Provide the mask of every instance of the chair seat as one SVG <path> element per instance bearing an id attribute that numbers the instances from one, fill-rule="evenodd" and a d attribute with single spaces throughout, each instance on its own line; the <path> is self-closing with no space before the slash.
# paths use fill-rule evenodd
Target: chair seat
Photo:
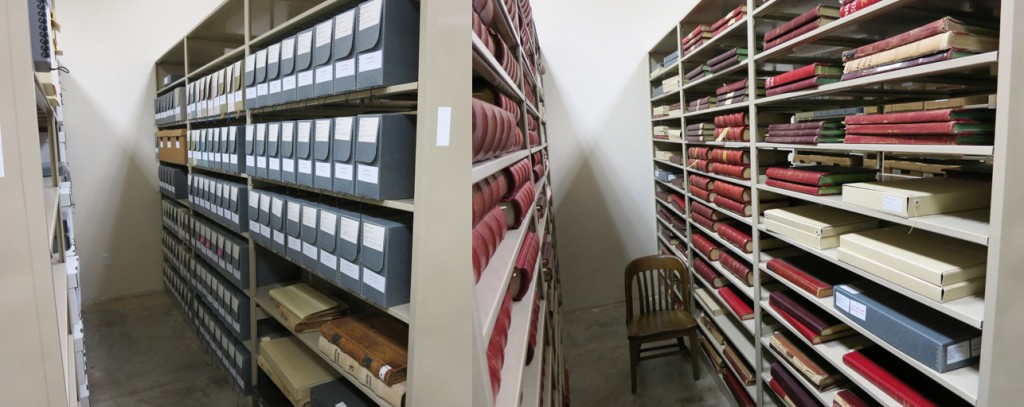
<path id="1" fill-rule="evenodd" d="M 634 318 L 627 322 L 628 338 L 640 338 L 654 335 L 688 330 L 692 328 L 696 325 L 696 321 L 690 313 L 683 310 L 663 310 L 635 316 Z"/>

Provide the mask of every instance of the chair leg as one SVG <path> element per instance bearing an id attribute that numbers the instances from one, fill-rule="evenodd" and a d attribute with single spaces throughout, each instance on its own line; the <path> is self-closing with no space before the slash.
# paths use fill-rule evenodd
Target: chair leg
<path id="1" fill-rule="evenodd" d="M 700 363 L 698 351 L 698 340 L 696 331 L 691 331 L 689 335 L 691 356 L 691 360 L 694 380 L 699 380 L 700 376 Z"/>
<path id="2" fill-rule="evenodd" d="M 640 342 L 631 340 L 630 343 L 630 358 L 631 380 L 631 385 L 632 392 L 634 395 L 637 391 L 637 370 L 639 361 L 640 347 Z"/>

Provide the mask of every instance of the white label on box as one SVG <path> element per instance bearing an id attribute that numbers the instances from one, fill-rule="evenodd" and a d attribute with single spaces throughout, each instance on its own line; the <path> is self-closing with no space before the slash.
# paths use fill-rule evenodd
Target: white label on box
<path id="1" fill-rule="evenodd" d="M 273 171 L 279 171 L 280 169 L 281 162 L 279 159 L 275 158 L 270 158 L 269 163 L 269 169 Z"/>
<path id="2" fill-rule="evenodd" d="M 948 346 L 946 350 L 946 364 L 954 364 L 971 358 L 971 345 L 970 341 L 965 341 Z"/>
<path id="3" fill-rule="evenodd" d="M 271 196 L 269 195 L 261 195 L 260 203 L 259 205 L 259 209 L 261 212 L 265 211 L 269 211 L 271 207 Z"/>
<path id="4" fill-rule="evenodd" d="M 257 85 L 257 96 L 266 96 L 268 92 L 268 84 L 266 83 L 262 83 Z"/>
<path id="5" fill-rule="evenodd" d="M 359 55 L 358 70 L 360 73 L 378 69 L 381 69 L 382 65 L 382 51 L 377 51 L 371 53 L 363 54 Z"/>
<path id="6" fill-rule="evenodd" d="M 319 226 L 321 230 L 330 234 L 335 234 L 335 229 L 337 222 L 337 215 L 331 212 L 326 211 L 322 211 L 320 217 Z"/>
<path id="7" fill-rule="evenodd" d="M 299 34 L 297 41 L 297 49 L 296 54 L 300 55 L 308 53 L 311 51 L 313 32 L 312 31 L 308 31 Z"/>
<path id="8" fill-rule="evenodd" d="M 298 86 L 310 86 L 313 82 L 313 70 L 306 70 L 298 74 Z"/>
<path id="9" fill-rule="evenodd" d="M 313 259 L 318 259 L 319 251 L 317 246 L 310 244 L 306 242 L 302 242 L 302 248 L 303 254 L 307 257 Z"/>
<path id="10" fill-rule="evenodd" d="M 334 20 L 335 29 L 334 30 L 334 38 L 339 39 L 343 37 L 352 35 L 354 26 L 355 9 L 353 9 L 336 16 Z"/>
<path id="11" fill-rule="evenodd" d="M 382 4 L 382 0 L 371 0 L 360 5 L 359 10 L 359 30 L 361 31 L 371 27 L 380 23 Z"/>
<path id="12" fill-rule="evenodd" d="M 231 186 L 229 195 L 231 200 L 233 201 L 237 201 L 238 197 L 238 187 L 234 186 Z"/>
<path id="13" fill-rule="evenodd" d="M 867 310 L 866 305 L 857 301 L 850 300 L 850 314 L 862 320 L 862 321 L 866 320 L 866 314 Z"/>
<path id="14" fill-rule="evenodd" d="M 286 39 L 281 42 L 281 59 L 282 61 L 290 59 L 294 57 L 295 45 L 295 37 L 290 38 Z"/>
<path id="15" fill-rule="evenodd" d="M 288 247 L 293 250 L 297 251 L 301 251 L 302 249 L 301 242 L 302 241 L 297 238 L 290 236 L 289 235 L 287 239 L 288 241 Z"/>
<path id="16" fill-rule="evenodd" d="M 266 64 L 267 60 L 266 55 L 268 50 L 264 49 L 259 51 L 258 51 L 256 55 L 256 67 L 257 69 L 264 68 Z"/>
<path id="17" fill-rule="evenodd" d="M 386 278 L 364 267 L 362 268 L 363 274 L 362 281 L 366 284 L 378 291 L 384 294 L 386 285 Z"/>
<path id="18" fill-rule="evenodd" d="M 297 141 L 301 143 L 307 143 L 310 141 L 311 127 L 311 121 L 299 121 L 297 129 L 298 135 Z"/>
<path id="19" fill-rule="evenodd" d="M 379 171 L 378 167 L 359 164 L 358 169 L 358 181 L 373 184 L 378 184 L 379 180 Z"/>
<path id="20" fill-rule="evenodd" d="M 251 86 L 253 87 L 247 87 L 245 91 L 246 93 L 246 99 L 249 100 L 255 99 L 257 96 L 256 86 Z"/>
<path id="21" fill-rule="evenodd" d="M 255 166 L 255 156 L 249 155 L 247 155 L 246 158 L 246 165 L 251 167 L 254 166 Z"/>
<path id="22" fill-rule="evenodd" d="M 349 77 L 355 75 L 355 59 L 351 57 L 350 59 L 342 60 L 335 63 L 335 78 L 342 78 Z"/>
<path id="23" fill-rule="evenodd" d="M 269 239 L 271 238 L 271 232 L 269 226 L 260 224 L 260 234 L 264 236 Z"/>
<path id="24" fill-rule="evenodd" d="M 882 209 L 890 212 L 901 213 L 905 213 L 906 211 L 905 205 L 906 201 L 905 198 L 898 196 L 883 194 L 882 201 Z"/>
<path id="25" fill-rule="evenodd" d="M 281 159 L 281 164 L 283 171 L 291 173 L 294 172 L 295 168 L 294 161 L 293 159 Z"/>
<path id="26" fill-rule="evenodd" d="M 287 75 L 282 80 L 282 90 L 286 91 L 295 89 L 296 85 L 296 75 Z"/>
<path id="27" fill-rule="evenodd" d="M 353 181 L 353 166 L 349 164 L 339 163 L 334 163 L 334 174 L 335 178 L 349 181 Z"/>
<path id="28" fill-rule="evenodd" d="M 339 265 L 338 270 L 344 274 L 356 280 L 360 280 L 359 266 L 350 262 L 343 258 L 339 258 Z"/>
<path id="29" fill-rule="evenodd" d="M 358 244 L 358 238 L 360 222 L 359 221 L 348 217 L 342 216 L 339 231 L 339 235 L 341 238 L 354 244 Z"/>
<path id="30" fill-rule="evenodd" d="M 285 240 L 284 234 L 278 231 L 274 230 L 273 233 L 273 239 L 276 243 L 280 245 L 284 245 L 284 238 Z"/>
<path id="31" fill-rule="evenodd" d="M 231 213 L 230 216 L 233 223 L 238 224 L 239 220 L 238 218 L 238 214 L 234 213 Z"/>
<path id="32" fill-rule="evenodd" d="M 328 20 L 315 26 L 315 46 L 319 48 L 319 47 L 330 44 L 332 36 L 333 20 Z"/>
<path id="33" fill-rule="evenodd" d="M 266 138 L 266 134 L 267 128 L 266 123 L 261 123 L 256 125 L 256 140 L 259 141 L 264 141 Z"/>
<path id="34" fill-rule="evenodd" d="M 281 51 L 280 43 L 270 45 L 267 49 L 267 53 L 268 63 L 278 62 L 280 58 L 280 49 Z"/>
<path id="35" fill-rule="evenodd" d="M 320 67 L 315 70 L 315 82 L 319 84 L 319 83 L 330 82 L 333 78 L 332 65 L 328 64 L 328 65 Z"/>
<path id="36" fill-rule="evenodd" d="M 311 174 L 312 172 L 312 162 L 309 160 L 298 160 L 298 172 L 304 174 Z"/>
<path id="37" fill-rule="evenodd" d="M 249 230 L 252 231 L 258 230 L 258 224 L 256 221 L 252 220 L 250 220 L 249 223 Z"/>
<path id="38" fill-rule="evenodd" d="M 353 119 L 352 117 L 339 117 L 334 119 L 334 137 L 336 140 L 349 141 L 351 140 Z"/>
<path id="39" fill-rule="evenodd" d="M 257 168 L 266 168 L 267 165 L 266 161 L 266 157 L 261 156 L 257 156 L 257 165 L 256 163 Z"/>
<path id="40" fill-rule="evenodd" d="M 981 338 L 979 337 L 971 340 L 971 353 L 972 357 L 977 357 L 981 355 L 980 351 L 981 349 Z"/>
<path id="41" fill-rule="evenodd" d="M 835 304 L 837 308 L 848 313 L 850 310 L 850 299 L 846 296 L 836 291 L 835 296 Z"/>
<path id="42" fill-rule="evenodd" d="M 370 223 L 363 222 L 363 246 L 374 250 L 378 252 L 384 252 L 384 244 L 386 232 L 384 227 Z"/>
<path id="43" fill-rule="evenodd" d="M 290 121 L 285 122 L 281 123 L 281 141 L 285 143 L 289 143 L 293 140 L 294 126 L 294 122 Z"/>
<path id="44" fill-rule="evenodd" d="M 245 72 L 247 73 L 254 72 L 255 68 L 255 63 L 256 55 L 254 54 L 249 54 L 245 59 Z"/>
<path id="45" fill-rule="evenodd" d="M 181 142 L 179 141 L 175 141 L 175 149 L 181 149 Z"/>
<path id="46" fill-rule="evenodd" d="M 317 221 L 316 216 L 317 218 L 318 211 L 316 207 L 304 206 L 302 209 L 303 223 L 305 226 L 314 228 L 318 225 L 316 223 Z"/>
<path id="47" fill-rule="evenodd" d="M 315 175 L 319 177 L 324 177 L 331 178 L 331 163 L 327 162 L 316 162 L 315 167 Z"/>
<path id="48" fill-rule="evenodd" d="M 326 266 L 331 268 L 333 270 L 337 270 L 337 256 L 334 255 L 326 251 L 320 251 L 320 263 Z"/>
<path id="49" fill-rule="evenodd" d="M 315 141 L 320 142 L 330 142 L 331 119 L 328 119 L 315 120 Z"/>
<path id="50" fill-rule="evenodd" d="M 228 158 L 230 158 L 230 164 L 237 164 L 238 158 L 237 160 L 237 156 L 232 155 Z"/>
<path id="51" fill-rule="evenodd" d="M 281 216 L 284 204 L 284 200 L 279 198 L 275 197 L 272 200 L 272 214 L 279 217 Z"/>
<path id="52" fill-rule="evenodd" d="M 358 142 L 376 143 L 377 141 L 380 119 L 379 117 L 363 117 L 359 119 Z"/>
<path id="53" fill-rule="evenodd" d="M 287 211 L 287 217 L 289 221 L 299 223 L 300 217 L 301 204 L 294 202 L 289 202 L 287 206 L 288 206 Z"/>
<path id="54" fill-rule="evenodd" d="M 269 93 L 272 94 L 281 93 L 281 88 L 282 82 L 279 78 L 279 80 L 274 80 L 270 82 L 269 83 Z"/>

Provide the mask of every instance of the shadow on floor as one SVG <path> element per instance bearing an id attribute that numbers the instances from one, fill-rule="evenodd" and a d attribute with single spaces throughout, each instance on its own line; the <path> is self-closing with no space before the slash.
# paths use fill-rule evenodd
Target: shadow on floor
<path id="1" fill-rule="evenodd" d="M 89 306 L 84 313 L 84 319 L 90 401 L 93 407 L 182 406 L 249 406 L 248 398 L 235 392 L 233 387 L 213 363 L 179 308 L 165 292 L 104 302 Z"/>
<path id="2" fill-rule="evenodd" d="M 586 407 L 621 406 L 675 406 L 698 407 L 728 406 L 729 404 L 720 392 L 706 363 L 702 363 L 700 381 L 693 380 L 689 356 L 668 357 L 642 361 L 638 369 L 638 394 L 632 394 L 630 388 L 629 355 L 625 321 L 625 304 L 620 304 L 564 314 L 563 346 L 570 375 L 571 398 L 574 406 Z"/>

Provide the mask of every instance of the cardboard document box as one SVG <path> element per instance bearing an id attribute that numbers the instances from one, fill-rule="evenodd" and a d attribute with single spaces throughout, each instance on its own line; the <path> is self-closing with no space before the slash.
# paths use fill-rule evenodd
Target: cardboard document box
<path id="1" fill-rule="evenodd" d="M 292 121 L 285 121 L 281 123 L 281 134 L 278 148 L 280 159 L 280 181 L 287 183 L 296 184 L 295 144 L 296 122 Z"/>
<path id="2" fill-rule="evenodd" d="M 977 209 L 989 207 L 991 196 L 991 182 L 948 178 L 922 178 L 920 179 L 906 179 L 893 181 L 844 184 L 842 196 L 843 202 L 906 218 Z"/>
<path id="3" fill-rule="evenodd" d="M 356 195 L 364 196 L 372 199 L 383 200 L 412 199 L 414 190 L 415 150 L 415 124 L 412 116 L 400 114 L 378 114 L 374 115 L 359 115 L 358 132 L 356 147 Z"/>
<path id="4" fill-rule="evenodd" d="M 319 189 L 332 190 L 333 186 L 333 177 L 331 152 L 333 127 L 333 119 L 317 119 L 314 123 L 313 156 L 314 166 L 314 181 L 313 186 Z"/>
<path id="5" fill-rule="evenodd" d="M 835 286 L 833 307 L 852 321 L 911 358 L 940 373 L 946 372 L 974 364 L 979 360 L 981 347 L 981 332 L 976 329 L 902 296 L 866 282 L 856 282 Z"/>
<path id="6" fill-rule="evenodd" d="M 256 64 L 255 77 L 257 92 L 256 107 L 261 107 L 266 106 L 269 100 L 269 86 L 267 80 L 267 62 L 268 50 L 264 48 L 256 52 Z"/>
<path id="7" fill-rule="evenodd" d="M 336 15 L 334 19 L 334 32 L 331 57 L 333 61 L 334 70 L 333 93 L 337 94 L 355 91 L 356 83 L 356 58 L 354 52 L 355 27 L 357 18 L 357 8 Z"/>
<path id="8" fill-rule="evenodd" d="M 272 247 L 272 234 L 270 230 L 273 197 L 278 195 L 277 194 L 264 192 L 260 198 L 259 212 L 260 220 L 258 223 L 259 230 L 254 232 L 260 236 L 260 241 L 264 247 Z M 254 235 L 251 231 L 250 236 Z"/>
<path id="9" fill-rule="evenodd" d="M 269 106 L 276 105 L 281 103 L 281 86 L 280 67 L 281 43 L 275 43 L 267 47 L 267 72 L 268 94 L 265 106 Z"/>
<path id="10" fill-rule="evenodd" d="M 310 398 L 310 389 L 317 385 L 335 380 L 342 374 L 329 365 L 317 355 L 298 338 L 294 336 L 286 336 L 277 339 L 265 340 L 260 342 L 260 352 L 257 357 L 258 364 L 277 386 L 293 405 L 300 406 L 308 405 Z"/>
<path id="11" fill-rule="evenodd" d="M 329 19 L 318 24 L 314 28 L 314 44 L 312 54 L 312 67 L 314 71 L 314 85 L 313 96 L 316 97 L 329 95 L 333 93 L 333 81 L 334 77 L 333 66 L 333 59 L 331 59 L 333 31 L 333 19 Z"/>
<path id="12" fill-rule="evenodd" d="M 313 125 L 313 120 L 299 120 L 297 123 L 297 130 L 295 146 L 296 174 L 296 184 L 313 187 L 313 143 L 312 139 Z"/>
<path id="13" fill-rule="evenodd" d="M 940 286 L 931 284 L 926 281 L 908 274 L 901 270 L 880 261 L 876 258 L 866 256 L 846 249 L 841 246 L 838 250 L 838 260 L 850 264 L 876 276 L 920 295 L 938 303 L 943 303 L 970 296 L 983 295 L 985 284 L 985 278 L 981 277 Z"/>
<path id="14" fill-rule="evenodd" d="M 245 126 L 244 144 L 245 166 L 245 173 L 251 177 L 256 177 L 256 169 L 255 148 L 256 142 L 255 138 L 256 134 L 255 129 L 255 125 L 251 124 Z"/>
<path id="15" fill-rule="evenodd" d="M 873 229 L 878 227 L 878 221 L 873 218 L 829 207 L 814 205 L 805 205 L 793 207 L 768 210 L 764 212 L 766 228 L 770 231 L 780 234 L 817 249 L 825 249 L 837 247 L 839 243 L 839 235 L 860 230 Z"/>
<path id="16" fill-rule="evenodd" d="M 255 242 L 260 243 L 256 231 L 259 231 L 259 204 L 263 192 L 258 190 L 253 189 L 248 191 L 248 227 L 250 231 L 250 236 Z"/>
<path id="17" fill-rule="evenodd" d="M 245 90 L 244 100 L 245 102 L 245 106 L 250 109 L 257 107 L 256 102 L 257 95 L 255 75 L 256 61 L 256 54 L 253 53 L 245 57 L 244 63 L 243 86 Z"/>
<path id="18" fill-rule="evenodd" d="M 292 36 L 285 39 L 281 42 L 279 73 L 281 80 L 281 95 L 278 103 L 288 103 L 296 100 L 295 95 L 296 84 L 297 78 L 295 74 L 295 62 L 296 36 Z"/>
<path id="19" fill-rule="evenodd" d="M 336 380 L 324 383 L 312 388 L 311 393 L 310 407 L 336 407 L 340 406 L 349 407 L 376 407 L 377 403 L 364 394 L 360 389 L 356 388 L 357 385 L 348 380 Z"/>
<path id="20" fill-rule="evenodd" d="M 241 111 L 245 110 L 245 102 L 243 94 L 244 85 L 243 78 L 244 75 L 242 71 L 243 66 L 242 61 L 237 61 L 232 66 L 232 89 L 233 95 L 231 99 L 233 100 L 232 105 L 232 111 Z"/>
<path id="21" fill-rule="evenodd" d="M 415 82 L 418 74 L 419 40 L 419 14 L 412 0 L 370 0 L 359 5 L 358 14 L 357 32 L 355 36 L 355 51 L 358 55 L 356 84 L 357 89 L 363 89 Z"/>
<path id="22" fill-rule="evenodd" d="M 337 284 L 354 292 L 360 292 L 361 282 L 361 270 L 359 264 L 359 254 L 362 214 L 355 211 L 342 208 L 338 212 L 339 225 L 334 253 L 338 258 Z"/>
<path id="23" fill-rule="evenodd" d="M 166 196 L 173 199 L 184 199 L 189 197 L 189 185 L 190 175 L 182 168 L 160 165 L 159 170 L 160 190 Z"/>
<path id="24" fill-rule="evenodd" d="M 302 242 L 302 253 L 301 264 L 307 269 L 313 271 L 318 270 L 319 258 L 319 248 L 317 245 L 317 239 L 319 235 L 319 223 L 320 205 L 316 203 L 307 201 L 302 204 L 302 222 L 300 228 L 300 235 Z"/>
<path id="25" fill-rule="evenodd" d="M 224 158 L 222 141 L 226 141 L 226 137 L 222 140 L 221 133 L 221 128 L 208 129 L 210 135 L 211 147 L 211 159 L 209 163 L 209 167 L 218 170 L 223 170 L 224 166 L 222 162 L 223 156 Z"/>
<path id="26" fill-rule="evenodd" d="M 355 148 L 353 137 L 356 132 L 356 128 L 358 121 L 355 117 L 339 117 L 334 119 L 334 127 L 332 151 L 333 170 L 334 176 L 332 187 L 333 191 L 353 195 L 355 194 L 354 158 L 354 152 Z"/>
<path id="27" fill-rule="evenodd" d="M 267 143 L 267 139 L 268 123 L 259 123 L 255 125 L 256 134 L 254 154 L 256 158 L 256 178 L 268 178 L 267 151 L 266 147 Z"/>
<path id="28" fill-rule="evenodd" d="M 296 91 L 296 96 L 295 100 L 305 100 L 313 97 L 314 73 L 312 67 L 313 55 L 313 39 L 314 31 L 312 28 L 301 32 L 297 36 L 296 45 L 295 72 L 297 76 Z"/>
<path id="29" fill-rule="evenodd" d="M 245 172 L 244 163 L 244 156 L 243 154 L 245 146 L 244 133 L 245 135 L 245 127 L 241 126 L 228 126 L 227 149 L 227 158 L 228 164 L 227 171 L 234 174 L 240 174 Z"/>
<path id="30" fill-rule="evenodd" d="M 321 204 L 318 226 L 317 246 L 319 250 L 319 262 L 314 270 L 319 275 L 328 281 L 335 282 L 338 280 L 337 275 L 338 260 L 335 250 L 337 246 L 337 239 L 339 219 L 339 208 Z"/>
<path id="31" fill-rule="evenodd" d="M 269 227 L 271 235 L 271 244 L 267 246 L 274 252 L 282 256 L 287 256 L 287 251 L 285 218 L 286 217 L 285 210 L 286 200 L 284 196 L 275 195 L 271 197 L 271 206 L 269 223 Z"/>
<path id="32" fill-rule="evenodd" d="M 287 201 L 285 225 L 286 229 L 287 257 L 297 264 L 302 264 L 303 254 L 301 235 L 302 217 L 305 201 L 294 197 L 289 197 Z"/>
<path id="33" fill-rule="evenodd" d="M 408 214 L 398 214 L 387 217 L 379 217 L 363 214 L 361 221 L 360 256 L 361 268 L 361 285 L 360 294 L 369 301 L 384 307 L 391 307 L 409 302 L 410 295 L 411 251 L 411 226 L 412 216 Z"/>
<path id="34" fill-rule="evenodd" d="M 266 150 L 268 170 L 268 178 L 272 180 L 281 180 L 281 163 L 280 159 L 279 146 L 281 130 L 281 123 L 277 122 L 268 124 L 267 145 Z"/>
<path id="35" fill-rule="evenodd" d="M 207 155 L 206 150 L 206 129 L 195 130 L 196 138 L 196 148 L 197 152 L 195 162 L 195 166 L 206 167 L 206 159 Z"/>

